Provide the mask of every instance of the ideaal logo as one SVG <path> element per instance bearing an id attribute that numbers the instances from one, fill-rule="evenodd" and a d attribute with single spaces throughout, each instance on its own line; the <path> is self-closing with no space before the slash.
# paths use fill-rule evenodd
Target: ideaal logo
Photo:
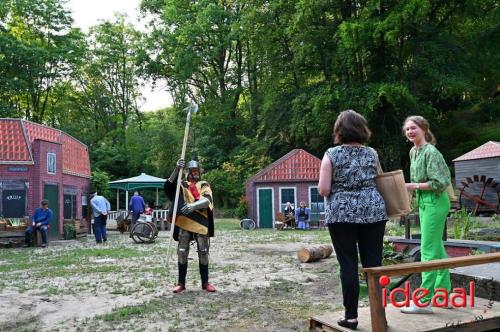
<path id="1" fill-rule="evenodd" d="M 6 197 L 6 200 L 20 200 L 22 197 L 19 195 L 10 195 Z"/>
<path id="2" fill-rule="evenodd" d="M 410 306 L 410 302 L 411 301 L 418 307 L 427 307 L 430 303 L 434 307 L 442 307 L 440 308 L 451 306 L 456 308 L 461 307 L 467 307 L 467 297 L 469 297 L 469 306 L 474 307 L 475 284 L 472 280 L 469 284 L 469 294 L 468 296 L 465 288 L 453 288 L 451 295 L 445 288 L 439 288 L 435 289 L 434 294 L 430 302 L 421 303 L 418 301 L 430 294 L 429 290 L 425 288 L 416 288 L 411 294 L 411 300 L 410 297 L 410 282 L 406 280 L 404 288 L 397 287 L 389 292 L 389 302 L 395 307 L 401 308 Z M 390 284 L 390 278 L 384 275 L 379 278 L 379 283 L 382 287 L 382 303 L 385 308 L 387 305 L 387 291 L 386 286 Z M 396 294 L 403 294 L 405 300 L 398 303 L 395 299 Z"/>

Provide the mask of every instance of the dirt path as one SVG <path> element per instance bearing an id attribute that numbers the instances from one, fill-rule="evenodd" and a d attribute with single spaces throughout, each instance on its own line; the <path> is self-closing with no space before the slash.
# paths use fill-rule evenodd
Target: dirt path
<path id="1" fill-rule="evenodd" d="M 127 236 L 112 235 L 106 246 L 96 247 L 91 239 L 69 246 L 52 247 L 45 250 L 11 250 L 13 259 L 5 252 L 1 253 L 3 279 L 0 294 L 0 330 L 47 331 L 283 331 L 306 331 L 308 317 L 342 307 L 336 260 L 332 258 L 310 264 L 300 263 L 296 258 L 296 251 L 305 245 L 329 243 L 327 231 L 300 232 L 296 231 L 244 231 L 229 227 L 218 231 L 211 245 L 211 281 L 219 290 L 215 293 L 205 293 L 199 286 L 198 262 L 195 248 L 191 247 L 187 287 L 187 291 L 177 296 L 169 292 L 176 279 L 176 257 L 172 256 L 170 272 L 164 266 L 167 241 L 166 234 L 162 234 L 156 243 L 151 245 L 134 245 Z"/>

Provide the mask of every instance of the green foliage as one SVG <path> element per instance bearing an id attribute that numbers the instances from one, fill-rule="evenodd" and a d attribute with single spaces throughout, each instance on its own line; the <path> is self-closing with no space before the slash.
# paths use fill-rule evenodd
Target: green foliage
<path id="1" fill-rule="evenodd" d="M 106 196 L 104 197 L 109 196 L 109 184 L 108 184 L 110 180 L 109 175 L 104 171 L 97 170 L 92 172 L 91 182 L 92 192 L 98 192 L 99 195 Z"/>
<path id="2" fill-rule="evenodd" d="M 236 217 L 239 219 L 241 219 L 248 216 L 248 210 L 249 208 L 247 198 L 246 200 L 245 196 L 241 196 L 239 202 L 239 203 L 236 209 Z"/>
<path id="3" fill-rule="evenodd" d="M 57 86 L 67 81 L 81 56 L 81 42 L 83 37 L 80 31 L 71 27 L 72 20 L 69 12 L 64 8 L 61 0 L 44 0 L 38 1 L 19 0 L 15 1 L 3 1 L 0 7 L 4 18 L 0 22 L 0 70 L 0 116 L 21 117 L 37 122 L 45 122 L 55 118 L 53 107 L 59 101 L 54 92 Z"/>
<path id="4" fill-rule="evenodd" d="M 394 244 L 388 241 L 384 241 L 383 246 L 383 251 L 382 255 L 383 259 L 383 265 L 387 265 L 398 264 L 402 262 L 405 257 L 406 256 L 402 253 L 395 250 Z"/>
<path id="5" fill-rule="evenodd" d="M 191 100 L 199 103 L 200 111 L 192 118 L 187 157 L 198 156 L 213 187 L 217 206 L 232 210 L 238 206 L 245 180 L 294 148 L 303 148 L 319 157 L 332 145 L 332 127 L 338 114 L 344 109 L 354 109 L 365 115 L 373 132 L 370 144 L 377 149 L 384 169 L 409 168 L 408 146 L 401 132 L 402 123 L 408 115 L 417 114 L 427 117 L 447 162 L 490 140 L 500 141 L 500 106 L 497 88 L 500 77 L 499 28 L 500 8 L 494 0 L 456 1 L 411 0 L 386 2 L 375 1 L 303 0 L 170 1 L 142 0 L 140 6 L 150 29 L 145 35 L 128 24 L 126 16 L 118 15 L 91 28 L 87 35 L 72 26 L 71 13 L 64 9 L 65 0 L 4 0 L 0 5 L 0 117 L 22 118 L 60 128 L 89 146 L 92 170 L 104 171 L 113 179 L 135 176 L 141 172 L 167 178 L 180 155 L 185 118 L 181 111 Z M 159 86 L 165 84 L 174 101 L 174 107 L 149 113 L 138 112 L 141 101 L 140 83 L 149 79 Z"/>
<path id="6" fill-rule="evenodd" d="M 469 233 L 470 230 L 476 226 L 476 220 L 472 213 L 473 212 L 468 212 L 464 207 L 458 211 L 453 212 L 452 219 L 453 217 L 453 230 L 455 239 L 468 239 Z"/>
<path id="7" fill-rule="evenodd" d="M 215 169 L 206 173 L 203 177 L 210 183 L 214 196 L 215 205 L 225 208 L 233 206 L 236 206 L 239 198 L 242 194 L 241 180 L 238 175 L 236 167 L 232 164 L 228 163 L 224 163 L 221 170 Z"/>
<path id="8" fill-rule="evenodd" d="M 64 224 L 63 228 L 64 234 L 64 238 L 65 240 L 74 239 L 76 238 L 76 230 L 74 225 L 72 224 Z"/>

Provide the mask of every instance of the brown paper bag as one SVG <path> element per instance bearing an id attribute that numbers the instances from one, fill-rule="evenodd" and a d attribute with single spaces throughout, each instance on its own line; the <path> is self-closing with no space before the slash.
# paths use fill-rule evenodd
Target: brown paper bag
<path id="1" fill-rule="evenodd" d="M 404 175 L 402 170 L 397 170 L 390 172 L 386 172 L 384 173 L 381 167 L 378 155 L 374 149 L 372 149 L 375 155 L 377 164 L 377 176 L 375 177 L 375 181 L 377 189 L 383 198 L 386 206 L 386 211 L 389 218 L 394 218 L 409 214 L 411 211 L 411 200 L 405 185 Z"/>
<path id="2" fill-rule="evenodd" d="M 394 218 L 409 214 L 411 212 L 410 201 L 407 189 L 406 189 L 404 176 L 402 170 L 394 170 L 396 171 L 387 172 L 377 175 L 375 179 L 377 189 L 380 193 L 384 200 L 388 217 L 390 218 Z"/>

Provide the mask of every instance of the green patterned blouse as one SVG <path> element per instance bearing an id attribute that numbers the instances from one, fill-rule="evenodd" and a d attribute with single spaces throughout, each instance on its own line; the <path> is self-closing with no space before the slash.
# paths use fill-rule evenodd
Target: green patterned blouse
<path id="1" fill-rule="evenodd" d="M 438 194 L 446 190 L 447 186 L 451 183 L 450 172 L 446 163 L 442 155 L 435 146 L 429 143 L 427 143 L 419 148 L 413 147 L 410 151 L 410 158 L 411 162 L 410 171 L 410 178 L 412 183 L 420 183 L 427 182 L 432 190 L 437 194 Z"/>

